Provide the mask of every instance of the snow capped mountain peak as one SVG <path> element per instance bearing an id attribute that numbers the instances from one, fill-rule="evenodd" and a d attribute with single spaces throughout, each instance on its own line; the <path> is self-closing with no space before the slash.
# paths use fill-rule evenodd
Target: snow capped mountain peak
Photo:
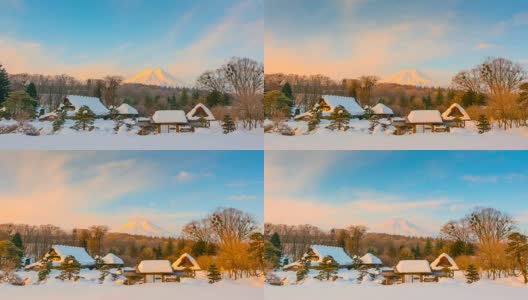
<path id="1" fill-rule="evenodd" d="M 129 222 L 125 224 L 115 228 L 111 230 L 111 232 L 118 233 L 124 233 L 134 235 L 140 235 L 156 237 L 161 237 L 170 236 L 169 232 L 158 226 L 154 224 L 145 218 L 141 217 L 136 217 Z"/>
<path id="2" fill-rule="evenodd" d="M 405 219 L 401 218 L 392 218 L 387 221 L 379 226 L 378 225 L 377 231 L 390 234 L 408 236 L 419 237 L 423 237 L 431 235 L 425 230 Z"/>
<path id="3" fill-rule="evenodd" d="M 132 83 L 148 85 L 152 85 L 164 87 L 180 87 L 185 85 L 173 76 L 160 68 L 153 69 L 149 68 L 140 73 L 133 77 L 126 80 L 125 83 Z"/>
<path id="4" fill-rule="evenodd" d="M 385 78 L 382 82 L 387 83 L 394 83 L 403 85 L 426 86 L 432 86 L 433 82 L 431 78 L 427 75 L 419 70 L 413 69 L 405 69 L 400 71 Z"/>

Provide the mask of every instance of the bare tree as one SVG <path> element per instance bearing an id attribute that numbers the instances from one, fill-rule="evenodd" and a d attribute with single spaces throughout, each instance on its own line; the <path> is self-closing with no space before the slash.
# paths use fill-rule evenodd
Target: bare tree
<path id="1" fill-rule="evenodd" d="M 103 97 L 106 105 L 109 106 L 116 106 L 117 104 L 117 90 L 123 79 L 121 76 L 106 76 L 104 79 L 105 84 L 104 88 Z"/>
<path id="2" fill-rule="evenodd" d="M 371 101 L 371 97 L 373 90 L 379 79 L 377 76 L 373 76 L 372 75 L 368 76 L 361 76 L 359 79 L 359 99 L 363 105 L 364 104 L 372 105 Z"/>

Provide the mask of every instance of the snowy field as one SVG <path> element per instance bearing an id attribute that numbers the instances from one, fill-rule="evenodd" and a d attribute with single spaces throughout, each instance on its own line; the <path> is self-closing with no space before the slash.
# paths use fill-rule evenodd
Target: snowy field
<path id="1" fill-rule="evenodd" d="M 52 122 L 44 122 L 36 121 L 29 123 L 41 132 L 39 136 L 28 136 L 21 132 L 5 134 L 0 134 L 0 150 L 20 150 L 24 149 L 39 150 L 259 150 L 263 149 L 263 130 L 259 128 L 252 130 L 246 130 L 240 127 L 236 131 L 229 134 L 223 134 L 220 122 L 212 122 L 210 128 L 196 128 L 195 133 L 161 134 L 155 134 L 144 136 L 138 135 L 139 128 L 135 125 L 128 127 L 124 125 L 120 127 L 116 134 L 114 130 L 115 123 L 110 120 L 99 120 L 95 122 L 96 129 L 89 132 L 79 132 L 70 128 L 75 122 L 71 120 L 67 120 L 63 129 L 56 133 L 52 133 Z M 17 123 L 14 121 L 1 120 L 0 126 L 8 126 Z"/>
<path id="2" fill-rule="evenodd" d="M 466 128 L 452 128 L 450 133 L 420 133 L 397 136 L 392 134 L 394 129 L 389 126 L 385 131 L 379 126 L 375 128 L 372 135 L 369 130 L 370 121 L 353 119 L 350 123 L 351 128 L 347 131 L 332 131 L 323 127 L 329 124 L 329 120 L 321 120 L 319 127 L 312 133 L 307 133 L 308 127 L 305 121 L 290 121 L 286 123 L 290 128 L 295 129 L 295 136 L 285 136 L 278 133 L 266 133 L 264 137 L 265 150 L 487 150 L 511 150 L 528 149 L 528 127 L 515 128 L 506 131 L 502 129 L 495 128 L 491 131 L 484 134 L 479 134 L 474 122 L 467 122 Z"/>
<path id="3" fill-rule="evenodd" d="M 265 285 L 265 299 L 281 300 L 292 299 L 315 300 L 329 299 L 336 300 L 355 299 L 384 300 L 388 299 L 397 300 L 443 300 L 447 299 L 454 300 L 461 300 L 476 299 L 480 300 L 513 299 L 525 299 L 528 295 L 528 285 L 524 285 L 520 279 L 511 277 L 494 281 L 488 280 L 482 280 L 473 284 L 467 284 L 461 273 L 453 279 L 442 279 L 437 283 L 424 283 L 402 284 L 385 286 L 366 278 L 361 282 L 357 281 L 357 271 L 340 271 L 341 278 L 334 282 L 322 281 L 310 278 L 299 284 L 295 284 L 295 272 L 278 272 L 277 275 L 282 278 L 287 277 L 285 286 Z M 317 272 L 313 271 L 309 274 L 312 278 Z"/>
<path id="4" fill-rule="evenodd" d="M 85 277 L 77 282 L 63 282 L 57 279 L 51 278 L 47 282 L 39 284 L 32 282 L 25 286 L 15 286 L 5 283 L 0 285 L 0 299 L 29 299 L 56 300 L 77 299 L 81 300 L 106 299 L 118 299 L 137 300 L 190 298 L 195 299 L 230 299 L 235 300 L 258 299 L 264 299 L 263 290 L 263 281 L 258 279 L 224 280 L 214 284 L 209 284 L 205 278 L 189 279 L 184 279 L 179 283 L 153 283 L 127 286 L 109 280 L 99 283 L 99 271 L 83 271 L 81 276 Z M 19 272 L 20 277 L 30 276 L 32 281 L 36 281 L 36 272 Z M 56 276 L 59 271 L 53 271 L 51 277 Z M 205 274 L 197 274 L 198 277 Z"/>

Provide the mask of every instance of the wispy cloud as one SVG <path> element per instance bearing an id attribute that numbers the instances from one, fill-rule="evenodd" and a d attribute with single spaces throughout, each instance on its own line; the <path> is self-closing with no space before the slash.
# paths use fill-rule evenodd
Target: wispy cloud
<path id="1" fill-rule="evenodd" d="M 191 172 L 185 171 L 181 171 L 177 174 L 176 179 L 176 181 L 179 183 L 187 183 L 193 180 L 195 176 L 190 173 Z"/>
<path id="2" fill-rule="evenodd" d="M 496 183 L 502 180 L 510 181 L 519 180 L 527 180 L 528 178 L 528 174 L 520 173 L 507 173 L 509 174 L 491 175 L 465 175 L 461 177 L 461 180 L 476 183 Z"/>
<path id="3" fill-rule="evenodd" d="M 480 43 L 475 46 L 475 49 L 481 50 L 495 48 L 497 47 L 497 45 L 488 43 Z"/>

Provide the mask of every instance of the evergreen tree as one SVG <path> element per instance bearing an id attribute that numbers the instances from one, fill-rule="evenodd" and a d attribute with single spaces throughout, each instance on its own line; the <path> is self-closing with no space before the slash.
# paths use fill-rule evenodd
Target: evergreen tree
<path id="1" fill-rule="evenodd" d="M 10 91 L 10 84 L 8 74 L 4 67 L 0 63 L 0 106 L 2 106 L 4 102 L 5 101 L 6 101 L 9 95 Z"/>
<path id="2" fill-rule="evenodd" d="M 289 99 L 291 100 L 295 100 L 293 98 L 293 92 L 291 86 L 287 81 L 282 87 L 282 89 L 281 90 L 284 95 L 285 96 Z"/>
<path id="3" fill-rule="evenodd" d="M 305 279 L 309 272 L 310 267 L 311 263 L 309 259 L 307 258 L 303 258 L 300 263 L 301 264 L 299 267 L 299 268 L 296 273 L 296 278 L 297 282 L 299 282 Z"/>
<path id="4" fill-rule="evenodd" d="M 181 93 L 180 98 L 180 105 L 181 107 L 185 107 L 188 103 L 189 98 L 187 89 L 185 88 L 184 88 Z"/>
<path id="5" fill-rule="evenodd" d="M 41 282 L 47 280 L 48 277 L 51 271 L 51 266 L 52 266 L 51 262 L 47 261 L 43 267 L 38 273 L 38 281 Z"/>
<path id="6" fill-rule="evenodd" d="M 317 108 L 313 108 L 311 112 L 311 117 L 308 123 L 308 131 L 311 132 L 315 130 L 318 126 L 320 123 L 321 113 L 319 107 L 315 107 Z"/>
<path id="7" fill-rule="evenodd" d="M 94 114 L 88 106 L 82 106 L 77 112 L 74 117 L 75 123 L 72 127 L 73 129 L 78 130 L 84 130 L 82 131 L 88 130 L 90 131 L 94 129 L 95 114 Z"/>
<path id="8" fill-rule="evenodd" d="M 174 253 L 174 246 L 172 238 L 169 237 L 164 246 L 163 251 L 163 255 L 166 259 Z"/>
<path id="9" fill-rule="evenodd" d="M 12 93 L 11 92 L 4 104 L 7 112 L 16 120 L 26 120 L 34 118 L 36 113 L 37 102 L 33 99 L 24 91 L 16 91 Z"/>
<path id="10" fill-rule="evenodd" d="M 444 95 L 442 89 L 439 89 L 436 95 L 435 100 L 435 104 L 437 107 L 443 105 L 444 103 Z"/>
<path id="11" fill-rule="evenodd" d="M 327 127 L 329 129 L 334 130 L 336 129 L 345 131 L 349 129 L 349 125 L 348 127 L 349 122 L 352 117 L 351 115 L 343 106 L 339 105 L 340 106 L 335 107 L 329 118 L 331 122 Z"/>
<path id="12" fill-rule="evenodd" d="M 354 256 L 353 260 L 352 258 L 352 269 L 359 269 L 359 268 L 362 264 L 362 260 L 357 256 Z"/>
<path id="13" fill-rule="evenodd" d="M 423 104 L 425 109 L 429 110 L 432 109 L 432 98 L 430 94 L 428 95 L 423 97 L 422 100 Z"/>
<path id="14" fill-rule="evenodd" d="M 209 283 L 212 284 L 221 280 L 221 275 L 217 266 L 218 265 L 213 264 L 209 266 L 208 271 L 207 278 L 209 279 Z"/>
<path id="15" fill-rule="evenodd" d="M 482 134 L 491 130 L 491 126 L 486 116 L 484 115 L 480 115 L 477 122 L 477 126 L 479 134 Z"/>
<path id="16" fill-rule="evenodd" d="M 279 267 L 280 265 L 280 250 L 275 247 L 270 241 L 266 240 L 264 244 L 264 261 L 266 265 L 269 269 L 275 269 Z"/>
<path id="17" fill-rule="evenodd" d="M 319 270 L 319 274 L 314 278 L 321 280 L 331 280 L 335 281 L 337 279 L 337 275 L 339 267 L 338 263 L 336 262 L 332 256 L 325 256 L 319 264 L 318 268 Z"/>
<path id="18" fill-rule="evenodd" d="M 56 278 L 60 279 L 64 281 L 65 280 L 72 281 L 70 280 L 76 281 L 81 277 L 77 274 L 79 274 L 81 267 L 80 263 L 72 256 L 70 255 L 65 258 L 58 268 L 62 272 Z"/>
<path id="19" fill-rule="evenodd" d="M 222 102 L 223 94 L 220 92 L 216 90 L 212 90 L 206 97 L 206 103 L 209 108 L 211 108 L 218 105 Z"/>
<path id="20" fill-rule="evenodd" d="M 175 94 L 171 95 L 173 96 L 168 97 L 168 101 L 167 99 L 169 109 L 173 110 L 177 110 L 179 108 L 178 105 L 177 100 Z"/>
<path id="21" fill-rule="evenodd" d="M 232 132 L 235 131 L 235 124 L 233 120 L 229 115 L 225 115 L 223 120 L 223 124 L 222 126 L 224 135 Z"/>
<path id="22" fill-rule="evenodd" d="M 32 82 L 31 81 L 27 87 L 26 86 L 26 91 L 32 99 L 38 100 L 38 95 L 36 87 L 34 83 Z"/>
<path id="23" fill-rule="evenodd" d="M 366 120 L 370 120 L 373 117 L 374 113 L 374 112 L 370 106 L 366 106 L 364 110 L 364 117 Z"/>
<path id="24" fill-rule="evenodd" d="M 192 92 L 192 97 L 191 95 L 193 102 L 196 102 L 200 97 L 200 95 L 199 90 L 195 89 L 193 89 Z"/>
<path id="25" fill-rule="evenodd" d="M 479 280 L 480 278 L 479 274 L 474 264 L 469 264 L 467 269 L 466 271 L 466 275 L 467 283 L 470 284 L 475 282 Z"/>
<path id="26" fill-rule="evenodd" d="M 518 232 L 512 232 L 508 237 L 506 252 L 507 254 L 512 260 L 521 273 L 524 279 L 524 284 L 528 283 L 528 236 L 522 234 Z"/>
<path id="27" fill-rule="evenodd" d="M 278 256 L 281 257 L 282 255 L 282 248 L 280 236 L 276 231 L 270 238 L 270 241 L 273 246 L 278 249 Z"/>
<path id="28" fill-rule="evenodd" d="M 432 255 L 433 251 L 433 246 L 430 238 L 427 238 L 425 243 L 424 250 L 424 256 L 428 256 Z"/>
<path id="29" fill-rule="evenodd" d="M 24 254 L 24 248 L 22 238 L 21 236 L 17 231 L 13 236 L 11 240 L 11 241 L 15 247 L 17 247 L 19 250 L 19 259 L 21 259 Z"/>
<path id="30" fill-rule="evenodd" d="M 66 114 L 65 112 L 58 112 L 57 114 L 57 118 L 54 120 L 52 124 L 53 128 L 53 132 L 56 132 L 60 130 L 63 126 L 65 122 Z"/>
<path id="31" fill-rule="evenodd" d="M 250 240 L 248 249 L 248 253 L 251 260 L 257 264 L 257 271 L 260 267 L 260 270 L 264 271 L 264 261 L 265 245 L 265 241 L 264 236 L 261 232 L 256 232 L 251 234 L 249 238 Z"/>

